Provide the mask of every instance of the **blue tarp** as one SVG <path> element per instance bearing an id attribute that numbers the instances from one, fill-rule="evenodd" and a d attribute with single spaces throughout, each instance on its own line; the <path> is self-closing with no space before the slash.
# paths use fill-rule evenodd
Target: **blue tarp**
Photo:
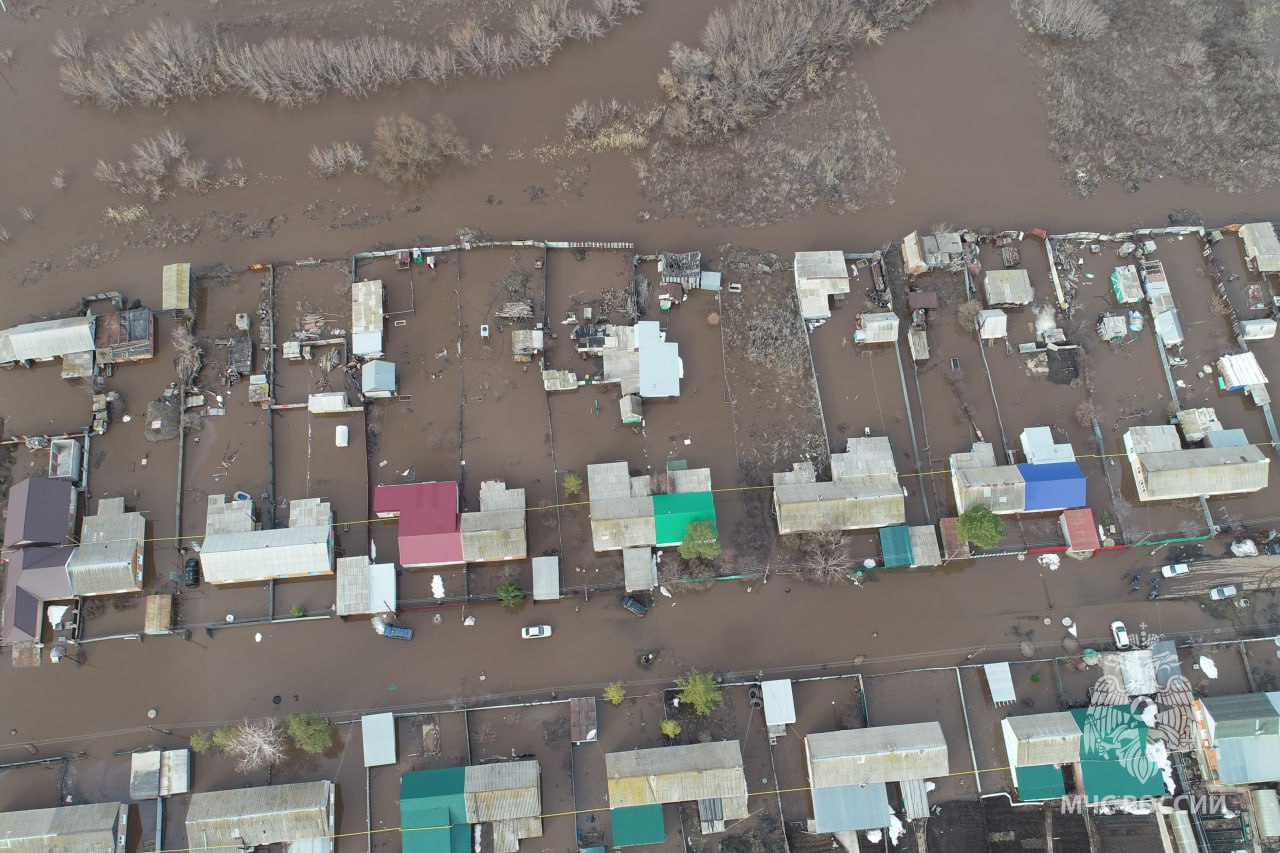
<path id="1" fill-rule="evenodd" d="M 1024 463 L 1016 466 L 1025 481 L 1025 512 L 1035 512 L 1082 507 L 1086 505 L 1086 482 L 1084 473 L 1076 462 L 1066 462 L 1031 464 Z"/>

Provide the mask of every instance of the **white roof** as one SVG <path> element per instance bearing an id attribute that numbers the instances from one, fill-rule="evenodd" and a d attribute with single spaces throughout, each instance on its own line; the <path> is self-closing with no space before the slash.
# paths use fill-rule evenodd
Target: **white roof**
<path id="1" fill-rule="evenodd" d="M 368 556 L 340 557 L 336 562 L 336 615 L 341 616 L 395 612 L 398 600 L 395 567 L 394 563 L 372 564 Z"/>
<path id="2" fill-rule="evenodd" d="M 389 712 L 361 716 L 361 727 L 364 757 L 364 764 L 366 768 L 395 764 L 397 760 L 396 731 L 394 715 Z"/>
<path id="3" fill-rule="evenodd" d="M 0 363 L 28 360 L 48 360 L 72 354 L 95 350 L 95 318 L 90 315 L 38 322 L 16 326 L 0 334 Z"/>
<path id="4" fill-rule="evenodd" d="M 532 563 L 533 587 L 533 597 L 535 601 L 550 600 L 558 600 L 561 596 L 559 558 L 555 556 L 543 556 L 533 558 Z"/>
<path id="5" fill-rule="evenodd" d="M 342 413 L 356 410 L 360 407 L 353 407 L 348 404 L 347 394 L 343 391 L 309 394 L 308 399 L 308 411 L 313 414 L 323 414 Z"/>
<path id="6" fill-rule="evenodd" d="M 898 338 L 899 318 L 894 312 L 880 312 L 878 313 L 865 313 L 860 316 L 862 326 L 861 331 L 862 335 L 861 342 L 866 343 L 884 343 L 893 342 Z"/>
<path id="7" fill-rule="evenodd" d="M 831 316 L 828 297 L 835 294 L 846 294 L 850 292 L 850 279 L 843 252 L 837 251 L 822 251 L 818 252 L 799 252 L 795 254 L 794 263 L 795 284 L 802 317 L 807 320 L 825 319 Z"/>
<path id="8" fill-rule="evenodd" d="M 639 357 L 639 393 L 642 398 L 678 397 L 680 393 L 680 380 L 683 376 L 683 366 L 680 358 L 677 343 L 666 341 L 666 336 L 657 321 L 643 321 L 635 325 L 636 343 Z"/>
<path id="9" fill-rule="evenodd" d="M 385 392 L 395 393 L 396 387 L 396 365 L 392 362 L 381 360 L 373 360 L 362 364 L 362 391 L 366 394 L 370 393 Z"/>
<path id="10" fill-rule="evenodd" d="M 1055 443 L 1051 427 L 1040 426 L 1024 429 L 1020 437 L 1020 441 L 1025 458 L 1030 463 L 1052 463 L 1075 461 L 1074 451 L 1070 443 Z"/>
<path id="11" fill-rule="evenodd" d="M 1280 243 L 1273 225 L 1267 221 L 1243 225 L 1239 232 L 1243 242 L 1246 258 L 1254 262 L 1260 272 L 1280 272 Z"/>
<path id="12" fill-rule="evenodd" d="M 1003 338 L 1007 337 L 1007 315 L 1001 309 L 984 309 L 979 311 L 978 316 L 980 338 L 986 340 Z"/>
<path id="13" fill-rule="evenodd" d="M 200 554 L 201 565 L 206 581 L 216 584 L 231 584 L 333 573 L 331 527 L 320 527 L 283 528 L 228 534 L 216 534 L 205 538 Z"/>
<path id="14" fill-rule="evenodd" d="M 352 355 L 359 357 L 376 357 L 382 355 L 383 347 L 384 309 L 384 291 L 382 281 L 356 281 L 352 286 Z"/>
<path id="15" fill-rule="evenodd" d="M 992 697 L 993 703 L 999 705 L 1016 702 L 1016 696 L 1013 684 L 1010 666 L 1008 662 L 999 662 L 984 665 L 984 671 Z"/>
<path id="16" fill-rule="evenodd" d="M 1222 356 L 1218 361 L 1217 366 L 1228 388 L 1243 387 L 1266 384 L 1268 380 L 1257 361 L 1255 354 L 1251 351 L 1239 354 Z"/>
<path id="17" fill-rule="evenodd" d="M 795 724 L 796 718 L 792 682 L 787 679 L 761 681 L 761 690 L 763 698 L 765 721 L 768 727 Z"/>

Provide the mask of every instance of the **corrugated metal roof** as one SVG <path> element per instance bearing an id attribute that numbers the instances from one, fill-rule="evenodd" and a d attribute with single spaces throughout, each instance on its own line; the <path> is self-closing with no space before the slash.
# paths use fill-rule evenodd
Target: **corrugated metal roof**
<path id="1" fill-rule="evenodd" d="M 1069 550 L 1076 552 L 1096 551 L 1100 546 L 1098 531 L 1093 515 L 1092 510 L 1087 508 L 1067 509 L 1061 516 L 1060 522 Z"/>
<path id="2" fill-rule="evenodd" d="M 911 565 L 914 568 L 933 567 L 942 564 L 941 552 L 936 528 L 930 525 L 910 526 L 909 532 L 911 555 Z"/>
<path id="3" fill-rule="evenodd" d="M 993 703 L 998 706 L 1008 704 L 1016 701 L 1016 695 L 1012 679 L 1011 669 L 1008 662 L 986 663 L 983 668 Z"/>
<path id="4" fill-rule="evenodd" d="M 985 273 L 984 288 L 987 304 L 991 306 L 1006 305 L 1027 305 L 1033 300 L 1034 294 L 1028 272 L 1024 269 L 1010 269 L 1006 270 L 990 270 Z"/>
<path id="5" fill-rule="evenodd" d="M 850 277 L 843 253 L 839 251 L 797 252 L 794 259 L 794 276 L 801 316 L 807 320 L 827 319 L 831 316 L 829 296 L 850 293 Z"/>
<path id="6" fill-rule="evenodd" d="M 187 793 L 190 788 L 190 749 L 160 750 L 156 749 L 131 754 L 130 798 L 135 800 L 153 799 Z M 0 841 L 0 849 L 4 843 Z"/>
<path id="7" fill-rule="evenodd" d="M 162 270 L 162 310 L 176 310 L 189 311 L 191 307 L 191 265 L 187 263 L 165 265 Z"/>
<path id="8" fill-rule="evenodd" d="M 984 340 L 993 340 L 1007 337 L 1008 320 L 1007 315 L 1004 311 L 997 309 L 985 309 L 979 311 L 977 319 L 980 338 Z"/>
<path id="9" fill-rule="evenodd" d="M 1256 356 L 1252 351 L 1238 354 L 1221 356 L 1217 363 L 1217 367 L 1223 378 L 1224 383 L 1228 389 L 1266 384 L 1268 380 L 1257 360 Z"/>
<path id="10" fill-rule="evenodd" d="M 648 547 L 623 549 L 624 586 L 627 592 L 648 591 L 653 589 L 657 584 L 656 571 L 652 548 Z"/>
<path id="11" fill-rule="evenodd" d="M 844 785 L 812 790 L 815 832 L 827 833 L 888 828 L 893 813 L 888 801 L 887 786 L 883 783 L 872 783 L 865 785 Z"/>
<path id="12" fill-rule="evenodd" d="M 359 411 L 361 407 L 350 405 L 345 391 L 336 391 L 332 392 L 313 393 L 308 396 L 307 405 L 309 414 L 335 414 L 348 412 Z"/>
<path id="13" fill-rule="evenodd" d="M 949 772 L 946 740 L 937 721 L 812 734 L 805 738 L 811 784 L 816 788 L 913 779 L 925 779 L 945 776 Z"/>
<path id="14" fill-rule="evenodd" d="M 1280 241 L 1277 237 L 1274 225 L 1268 222 L 1249 223 L 1241 227 L 1240 232 L 1246 258 L 1250 260 L 1260 272 L 1280 272 Z"/>
<path id="15" fill-rule="evenodd" d="M 875 313 L 866 313 L 859 315 L 861 337 L 860 342 L 869 344 L 878 343 L 889 343 L 897 341 L 900 321 L 898 316 L 891 312 L 879 312 Z"/>
<path id="16" fill-rule="evenodd" d="M 1137 456 L 1134 472 L 1140 500 L 1162 500 L 1257 491 L 1268 486 L 1270 460 L 1256 446 L 1198 448 L 1141 454 Z"/>
<path id="17" fill-rule="evenodd" d="M 1280 736 L 1273 734 L 1261 734 L 1256 736 L 1219 738 L 1215 740 L 1215 747 L 1217 771 L 1217 781 L 1225 785 L 1261 783 L 1280 781 Z"/>
<path id="18" fill-rule="evenodd" d="M 762 681 L 760 686 L 763 699 L 765 722 L 768 727 L 790 725 L 796 723 L 796 714 L 792 682 L 788 679 Z"/>
<path id="19" fill-rule="evenodd" d="M 1006 717 L 1002 722 L 1009 762 L 1015 766 L 1061 765 L 1080 761 L 1082 730 L 1074 717 L 1067 711 L 1040 714 Z"/>
<path id="20" fill-rule="evenodd" d="M 1066 462 L 1031 464 L 1020 464 L 1016 466 L 1025 483 L 1023 508 L 1025 512 L 1040 512 L 1078 507 L 1086 504 L 1086 482 L 1084 473 L 1075 461 Z"/>
<path id="21" fill-rule="evenodd" d="M 32 360 L 48 360 L 66 355 L 95 350 L 95 317 L 88 315 L 19 325 L 8 330 L 7 337 L 9 351 L 0 356 L 1 362 Z"/>
<path id="22" fill-rule="evenodd" d="M 545 601 L 556 600 L 561 597 L 561 584 L 559 558 L 555 556 L 543 556 L 532 558 L 533 595 L 534 601 Z"/>
<path id="23" fill-rule="evenodd" d="M 192 794 L 187 812 L 186 825 L 188 845 L 195 851 L 258 846 L 326 838 L 332 834 L 332 811 L 333 784 L 327 781 L 248 788 Z"/>
<path id="24" fill-rule="evenodd" d="M 903 802 L 904 810 L 909 821 L 923 819 L 929 817 L 928 795 L 925 780 L 903 780 L 898 783 Z"/>
<path id="25" fill-rule="evenodd" d="M 495 853 L 515 853 L 519 848 L 520 841 L 526 838 L 537 838 L 543 835 L 542 820 L 538 817 L 528 817 L 509 820 L 494 821 L 491 825 Z"/>
<path id="26" fill-rule="evenodd" d="M 1254 820 L 1260 836 L 1267 838 L 1272 838 L 1280 836 L 1280 802 L 1274 789 L 1256 789 L 1251 792 Z"/>
<path id="27" fill-rule="evenodd" d="M 372 564 L 368 556 L 337 558 L 336 563 L 336 616 L 360 615 L 393 612 L 397 609 L 397 597 L 396 569 L 394 563 Z"/>
<path id="28" fill-rule="evenodd" d="M 56 808 L 0 813 L 0 848 L 13 853 L 124 853 L 124 833 L 117 834 L 117 826 L 128 809 L 119 802 L 68 806 Z"/>
<path id="29" fill-rule="evenodd" d="M 539 786 L 540 766 L 536 760 L 527 760 L 470 766 L 465 770 L 464 795 L 467 821 L 472 824 L 539 816 L 542 812 Z"/>
<path id="30" fill-rule="evenodd" d="M 1261 734 L 1273 735 L 1280 734 L 1280 715 L 1267 693 L 1251 693 L 1222 696 L 1206 697 L 1201 700 L 1202 707 L 1211 719 L 1215 738 L 1248 737 Z"/>
<path id="31" fill-rule="evenodd" d="M 294 527 L 206 536 L 200 551 L 201 565 L 206 581 L 216 584 L 228 584 L 333 573 L 332 526 Z"/>
<path id="32" fill-rule="evenodd" d="M 615 499 L 599 501 L 593 500 L 591 504 L 591 524 L 594 550 L 603 551 L 653 545 L 657 543 L 655 522 L 652 509 L 652 498 Z"/>
<path id="33" fill-rule="evenodd" d="M 570 736 L 571 742 L 576 743 L 596 742 L 598 733 L 598 712 L 596 699 L 592 697 L 578 697 L 569 699 L 569 712 L 571 729 Z"/>
<path id="34" fill-rule="evenodd" d="M 523 510 L 505 510 L 496 512 L 463 513 L 460 520 L 462 553 L 463 562 L 473 563 L 503 561 L 523 559 L 527 557 L 526 515 Z"/>
<path id="35" fill-rule="evenodd" d="M 364 762 L 366 768 L 389 765 L 397 763 L 396 725 L 393 712 L 361 716 L 361 728 Z"/>
<path id="36" fill-rule="evenodd" d="M 850 481 L 874 494 L 881 488 L 896 486 L 898 473 L 891 443 L 886 436 L 858 436 L 847 439 L 845 452 L 831 455 L 832 481 Z"/>
<path id="37" fill-rule="evenodd" d="M 384 290 L 381 280 L 356 282 L 352 284 L 352 354 L 362 358 L 382 356 L 383 352 L 383 336 L 384 318 L 383 314 Z"/>
<path id="38" fill-rule="evenodd" d="M 254 514 L 254 506 L 252 500 L 234 501 L 227 501 L 226 495 L 217 494 L 208 496 L 206 511 L 206 535 L 238 533 L 252 531 L 255 525 Z"/>
<path id="39" fill-rule="evenodd" d="M 76 596 L 95 596 L 140 590 L 146 520 L 140 512 L 125 512 L 124 497 L 100 499 L 97 515 L 86 517 L 82 525 L 80 545 L 73 550 L 66 567 L 72 591 Z"/>
<path id="40" fill-rule="evenodd" d="M 985 468 L 967 468 L 953 469 L 952 483 L 958 512 L 962 513 L 973 505 L 987 506 L 993 513 L 1000 514 L 1023 512 L 1026 501 L 1026 484 L 1017 466 L 1005 465 Z"/>
<path id="41" fill-rule="evenodd" d="M 617 462 L 590 464 L 587 468 L 588 493 L 592 504 L 611 499 L 632 497 L 632 479 L 626 462 Z"/>
<path id="42" fill-rule="evenodd" d="M 851 494 L 851 488 L 844 483 L 825 483 L 800 484 L 775 487 L 774 496 L 779 532 L 784 534 L 811 531 L 867 529 L 902 523 L 905 519 L 905 501 L 899 488 L 876 495 Z"/>
<path id="43" fill-rule="evenodd" d="M 747 792 L 740 745 L 737 740 L 664 747 L 606 754 L 610 806 L 615 807 L 692 801 L 718 797 L 726 800 L 741 799 L 745 803 Z M 726 801 L 725 810 L 727 819 L 737 811 Z"/>

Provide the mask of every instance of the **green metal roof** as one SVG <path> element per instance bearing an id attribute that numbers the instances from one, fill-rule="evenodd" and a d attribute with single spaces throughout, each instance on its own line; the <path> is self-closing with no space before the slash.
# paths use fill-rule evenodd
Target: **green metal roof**
<path id="1" fill-rule="evenodd" d="M 885 568 L 909 567 L 912 563 L 912 552 L 909 527 L 905 525 L 897 525 L 880 528 L 879 533 Z"/>
<path id="2" fill-rule="evenodd" d="M 663 843 L 666 839 L 663 804 L 650 804 L 610 809 L 614 848 Z"/>
<path id="3" fill-rule="evenodd" d="M 1162 771 L 1147 755 L 1148 729 L 1140 716 L 1128 705 L 1094 706 L 1070 711 L 1081 728 L 1081 769 L 1085 794 L 1090 802 L 1107 797 L 1143 796 L 1158 796 L 1166 792 Z"/>
<path id="4" fill-rule="evenodd" d="M 1059 799 L 1065 795 L 1065 783 L 1062 769 L 1053 765 L 1039 765 L 1015 768 L 1017 792 L 1019 801 L 1034 801 Z"/>
<path id="5" fill-rule="evenodd" d="M 402 847 L 404 853 L 471 853 L 470 827 L 466 820 L 464 789 L 466 768 L 458 767 L 402 774 L 400 792 Z"/>
<path id="6" fill-rule="evenodd" d="M 670 546 L 679 544 L 684 538 L 688 525 L 695 521 L 708 520 L 715 524 L 716 518 L 713 495 L 709 492 L 672 493 L 653 496 L 657 546 Z"/>

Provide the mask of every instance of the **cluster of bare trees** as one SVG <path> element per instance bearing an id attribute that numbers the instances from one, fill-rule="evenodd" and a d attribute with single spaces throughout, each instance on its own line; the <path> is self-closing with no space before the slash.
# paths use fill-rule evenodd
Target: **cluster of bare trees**
<path id="1" fill-rule="evenodd" d="M 385 182 L 393 184 L 413 184 L 425 182 L 436 175 L 450 162 L 467 163 L 471 161 L 471 153 L 466 140 L 447 116 L 434 114 L 428 124 L 403 114 L 398 117 L 383 117 L 376 123 L 374 136 L 372 168 L 374 173 Z"/>
<path id="2" fill-rule="evenodd" d="M 95 169 L 95 177 L 126 194 L 137 195 L 146 194 L 157 200 L 164 196 L 170 180 L 179 188 L 196 193 L 203 193 L 210 188 L 214 173 L 207 160 L 190 158 L 184 137 L 167 128 L 155 136 L 144 138 L 133 146 L 134 157 L 131 162 L 98 160 Z"/>
<path id="3" fill-rule="evenodd" d="M 82 31 L 59 32 L 50 48 L 61 61 L 61 88 L 73 97 L 113 110 L 131 106 L 161 106 L 177 101 L 234 92 L 286 108 L 312 103 L 333 91 L 359 98 L 420 78 L 439 84 L 464 76 L 498 76 L 516 69 L 548 63 L 566 40 L 592 41 L 617 26 L 625 15 L 639 14 L 641 0 L 593 0 L 590 10 L 569 7 L 569 0 L 536 0 L 517 13 L 511 35 L 494 34 L 472 19 L 453 30 L 446 44 L 425 48 L 384 37 L 362 36 L 342 40 L 289 37 L 244 44 L 210 28 L 159 20 L 111 45 L 91 46 Z"/>
<path id="4" fill-rule="evenodd" d="M 316 175 L 325 178 L 331 178 L 349 171 L 355 174 L 361 174 L 367 165 L 362 147 L 354 142 L 334 142 L 326 146 L 313 146 L 309 155 L 309 161 Z"/>
<path id="5" fill-rule="evenodd" d="M 1034 30 L 1048 38 L 1060 40 L 1091 40 L 1099 38 L 1109 30 L 1110 20 L 1095 0 L 1032 0 L 1027 15 Z"/>
<path id="6" fill-rule="evenodd" d="M 879 43 L 891 27 L 904 25 L 930 4 L 929 0 L 740 0 L 728 8 L 713 11 L 704 29 L 699 48 L 677 43 L 670 50 L 671 65 L 660 73 L 659 83 L 670 104 L 663 124 L 672 137 L 695 143 L 712 142 L 747 128 L 782 105 L 823 88 L 856 43 Z"/>

